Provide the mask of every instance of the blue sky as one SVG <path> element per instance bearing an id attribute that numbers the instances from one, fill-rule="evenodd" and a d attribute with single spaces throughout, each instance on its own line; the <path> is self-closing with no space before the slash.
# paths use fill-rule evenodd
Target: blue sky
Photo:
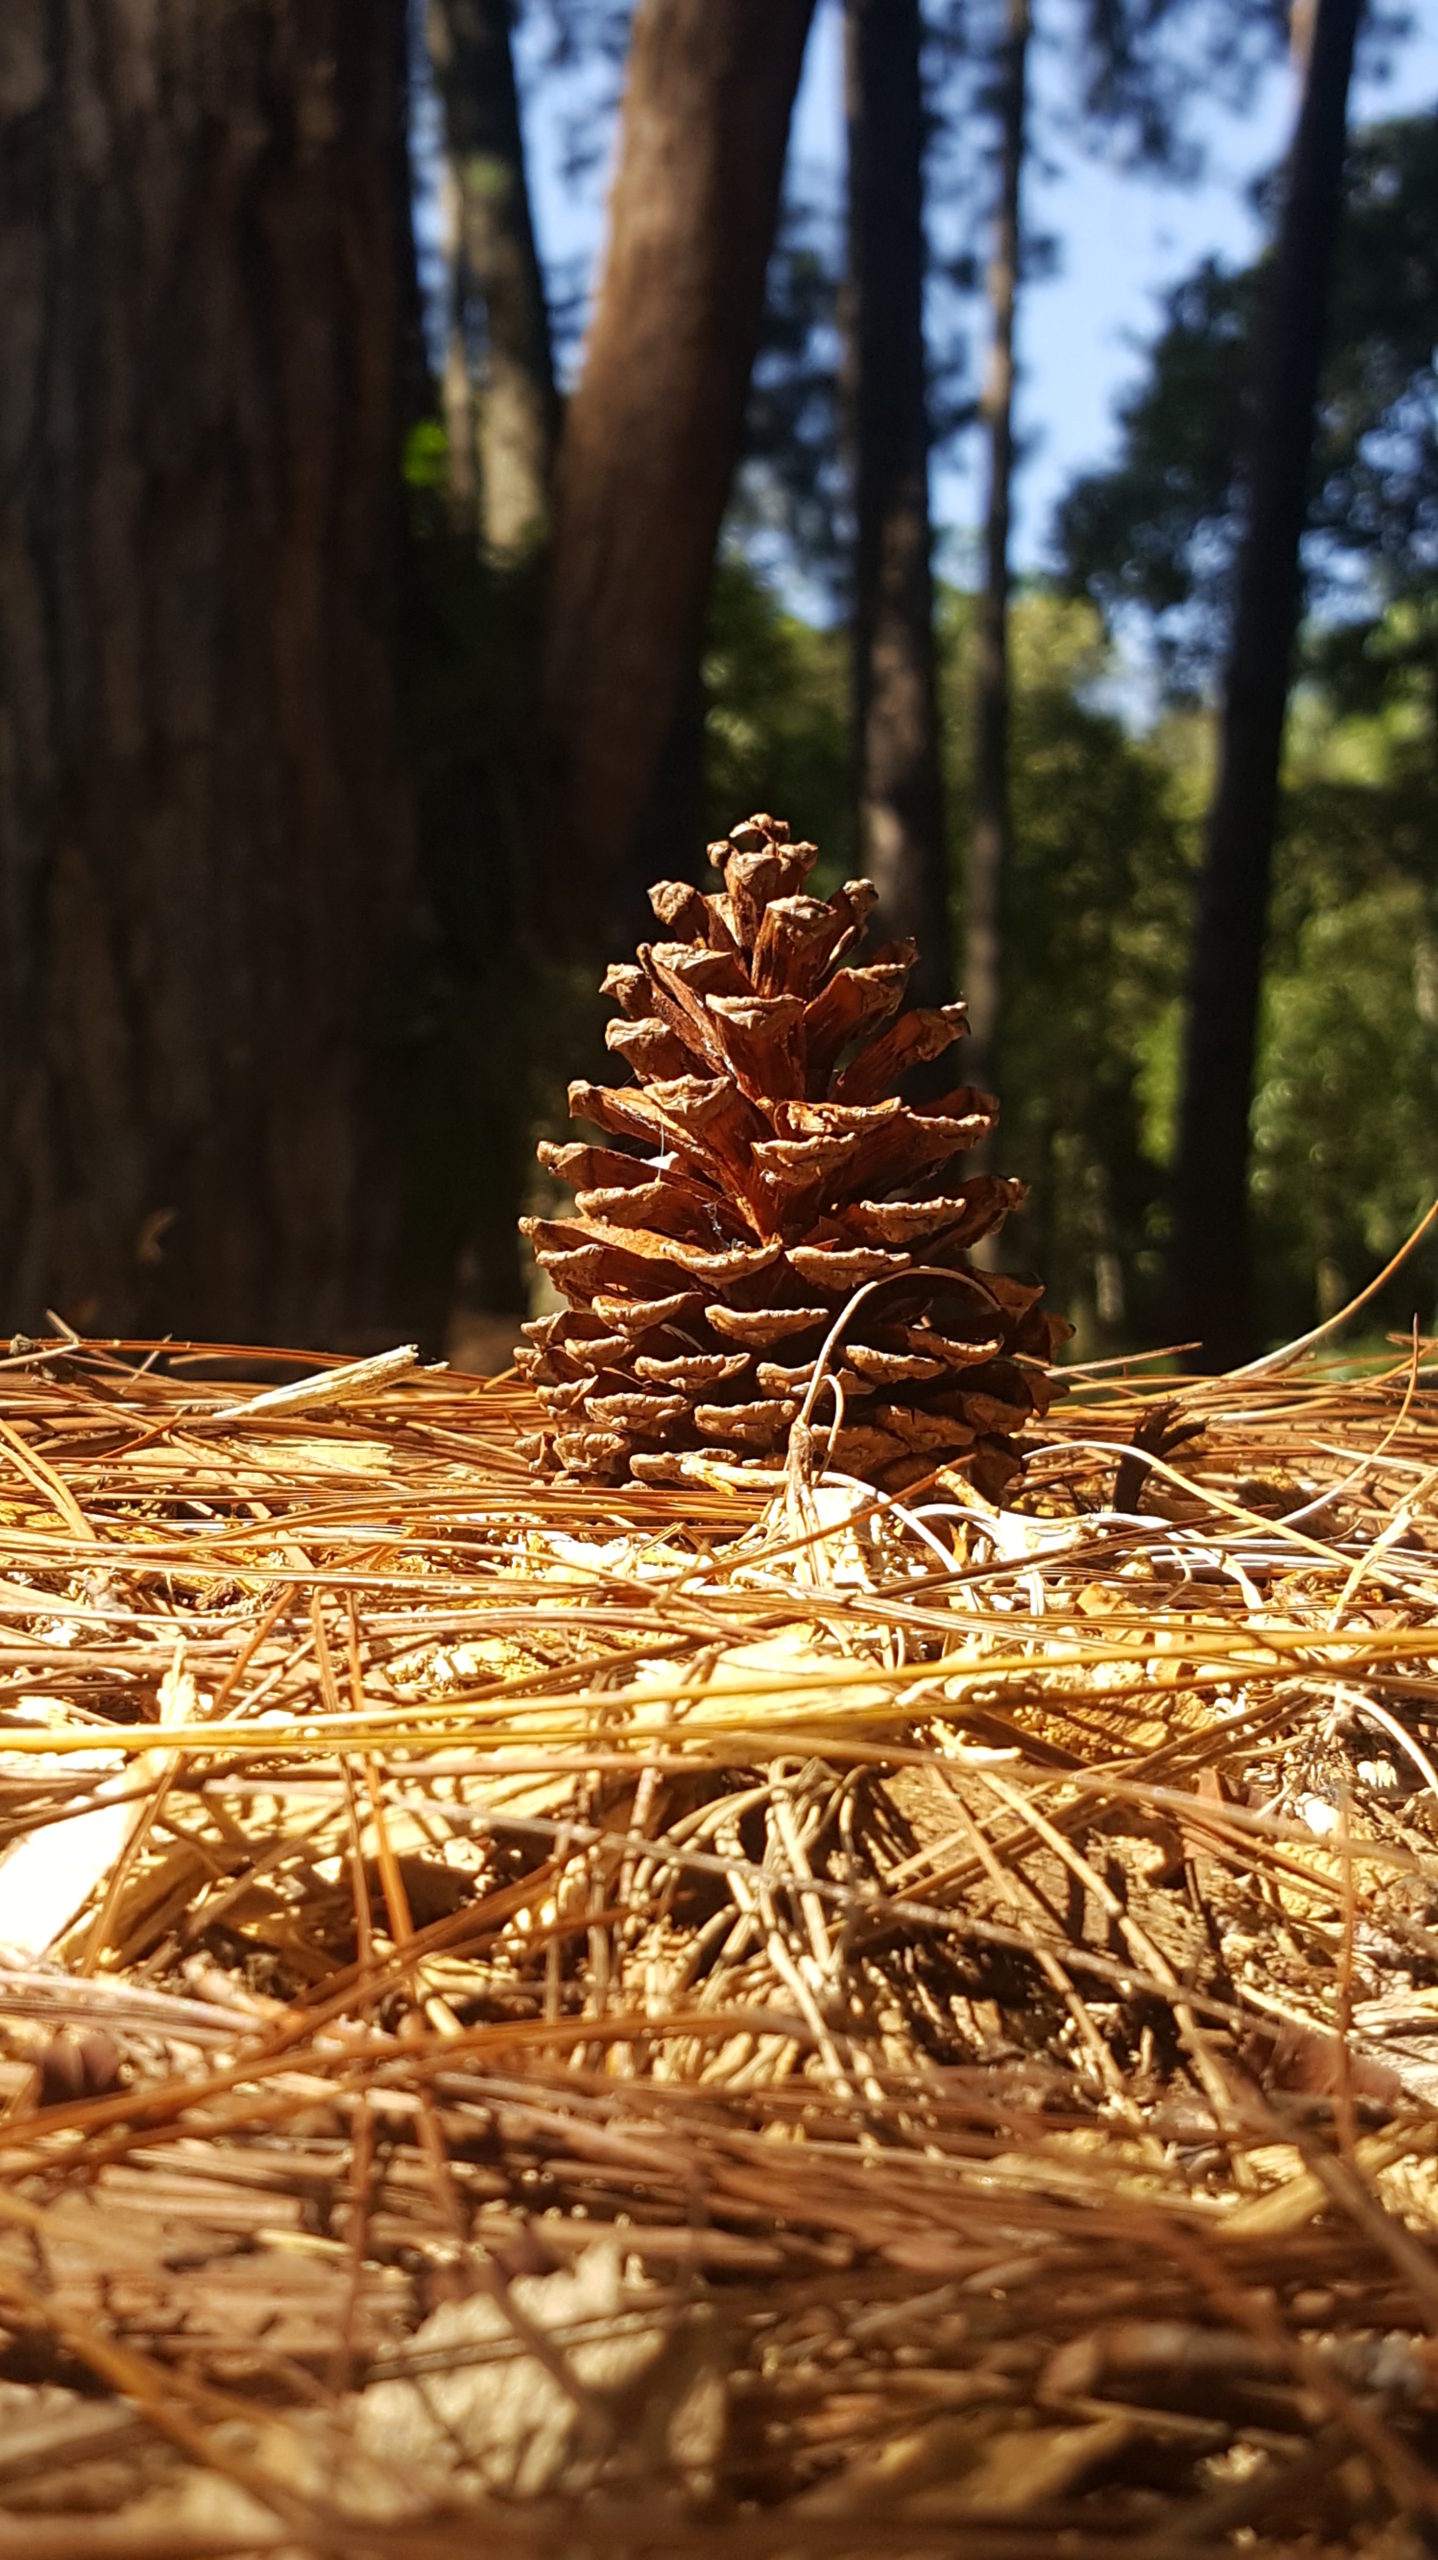
<path id="1" fill-rule="evenodd" d="M 1115 400 L 1140 369 L 1135 341 L 1153 332 L 1159 294 L 1210 250 L 1237 261 L 1252 255 L 1260 240 L 1247 198 L 1251 180 L 1282 157 L 1295 104 L 1288 66 L 1274 66 L 1240 115 L 1211 102 L 1194 109 L 1192 131 L 1207 164 L 1200 184 L 1182 188 L 1125 173 L 1065 139 L 1057 129 L 1063 102 L 1063 63 L 1042 32 L 1055 19 L 1053 0 L 1037 0 L 1033 71 L 1036 127 L 1047 168 L 1031 172 L 1025 217 L 1062 244 L 1055 275 L 1027 286 L 1021 303 L 1019 427 L 1028 452 L 1017 490 L 1014 558 L 1019 569 L 1042 566 L 1054 502 L 1073 475 L 1113 452 Z M 588 179 L 576 189 L 561 177 L 563 116 L 578 106 L 580 92 L 546 84 L 536 108 L 532 84 L 526 122 L 540 251 L 553 269 L 593 263 L 601 247 L 610 151 L 601 149 Z M 796 114 L 793 147 L 808 173 L 836 202 L 841 184 L 841 14 L 838 0 L 820 0 Z M 1438 105 L 1438 17 L 1414 9 L 1415 30 L 1392 50 L 1390 78 L 1360 77 L 1353 104 L 1355 122 Z M 936 472 L 933 509 L 949 565 L 958 571 L 981 504 L 972 441 Z"/>

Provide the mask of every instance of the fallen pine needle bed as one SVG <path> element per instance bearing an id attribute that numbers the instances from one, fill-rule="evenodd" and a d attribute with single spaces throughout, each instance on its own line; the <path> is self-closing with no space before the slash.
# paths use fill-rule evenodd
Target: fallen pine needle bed
<path id="1" fill-rule="evenodd" d="M 534 1482 L 516 1451 L 527 1395 L 391 1356 L 350 1364 L 56 1338 L 0 1363 L 0 2560 L 220 2560 L 220 2555 L 824 2554 L 1125 2555 L 1432 2550 L 1438 2515 L 1438 1408 L 1423 1344 L 1344 1369 L 1308 1358 L 1217 1381 L 1089 1371 L 1035 1439 L 1016 1509 L 998 1512 L 943 1474 L 896 1502 L 822 1473 L 597 1493 Z"/>

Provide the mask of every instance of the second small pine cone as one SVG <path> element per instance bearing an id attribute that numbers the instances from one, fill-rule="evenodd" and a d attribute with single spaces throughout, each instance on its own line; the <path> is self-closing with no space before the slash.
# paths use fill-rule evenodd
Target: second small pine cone
<path id="1" fill-rule="evenodd" d="M 950 1464 L 996 1498 L 1019 1464 L 1013 1438 L 1048 1402 L 1047 1362 L 1069 1328 L 1041 1310 L 1039 1287 L 971 1265 L 970 1251 L 1023 1198 L 1023 1185 L 982 1172 L 955 1181 L 955 1161 L 988 1137 L 998 1117 L 994 1097 L 965 1085 L 927 1102 L 902 1098 L 905 1073 L 946 1053 L 966 1029 L 963 1005 L 926 1009 L 904 1003 L 915 946 L 903 942 L 858 956 L 875 889 L 855 880 L 824 901 L 804 892 L 817 850 L 762 813 L 710 848 L 723 892 L 661 881 L 650 896 L 664 936 L 604 979 L 619 1009 L 605 1036 L 633 1074 L 624 1086 L 571 1085 L 570 1111 L 605 1143 L 540 1146 L 541 1161 L 576 1192 L 571 1215 L 523 1223 L 565 1309 L 527 1325 L 520 1370 L 536 1382 L 546 1422 L 529 1452 L 544 1471 L 589 1480 L 674 1481 L 717 1459 L 778 1467 L 834 1320 L 863 1291 L 834 1348 L 812 1418 L 827 1465 L 893 1491 Z"/>

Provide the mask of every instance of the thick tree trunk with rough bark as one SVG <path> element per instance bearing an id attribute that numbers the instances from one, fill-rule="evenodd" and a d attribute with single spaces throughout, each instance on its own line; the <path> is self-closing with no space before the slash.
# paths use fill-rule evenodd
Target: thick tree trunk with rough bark
<path id="1" fill-rule="evenodd" d="M 501 559 L 521 551 L 547 529 L 558 412 L 548 314 L 532 219 L 511 40 L 511 0 L 429 0 L 429 43 L 444 121 L 446 207 L 452 291 L 444 386 L 451 455 L 451 488 L 457 511 L 465 510 L 487 547 Z"/>
<path id="2" fill-rule="evenodd" d="M 971 1021 L 968 1070 L 981 1085 L 995 1082 L 1001 1017 L 1003 895 L 1010 864 L 1010 812 L 1009 549 L 1013 468 L 1014 337 L 1020 251 L 1020 191 L 1025 147 L 1027 55 L 1031 26 L 1029 0 L 1009 0 L 999 69 L 1000 183 L 990 275 L 991 349 L 981 408 L 988 439 L 989 478 L 985 533 L 985 571 L 977 618 L 974 684 L 973 808 L 966 872 L 964 991 Z"/>
<path id="3" fill-rule="evenodd" d="M 556 482 L 545 706 L 555 755 L 550 787 L 547 929 L 552 941 L 574 948 L 593 936 L 624 882 L 661 762 L 698 663 L 716 539 L 738 456 L 746 396 L 758 340 L 790 118 L 814 0 L 640 0 L 634 23 L 605 271 L 579 382 L 566 411 Z M 674 846 L 668 864 L 675 869 L 689 848 Z"/>
<path id="4" fill-rule="evenodd" d="M 0 949 L 0 1315 L 6 1328 L 41 1325 L 47 1305 L 82 1327 L 346 1343 L 391 1328 L 398 1189 L 385 1132 L 394 954 L 413 920 L 409 823 L 395 763 L 389 616 L 397 430 L 404 193 L 402 16 L 395 0 L 171 0 L 163 11 L 114 0 L 6 0 L 0 46 Z"/>
<path id="5" fill-rule="evenodd" d="M 891 936 L 914 936 L 921 953 L 912 988 L 927 1002 L 953 993 L 936 688 L 929 485 L 930 436 L 923 317 L 926 254 L 923 215 L 924 121 L 919 0 L 846 0 L 846 89 L 849 178 L 846 375 L 849 393 L 855 504 L 854 678 L 858 832 L 863 868 L 880 889 L 879 929 Z"/>
<path id="6" fill-rule="evenodd" d="M 1256 1348 L 1248 1190 L 1251 1104 L 1282 744 L 1300 593 L 1300 544 L 1308 504 L 1316 403 L 1341 202 L 1348 91 L 1362 0 L 1315 0 L 1300 113 L 1289 163 L 1276 258 L 1256 356 L 1258 399 L 1214 792 L 1209 815 L 1188 995 L 1179 1139 L 1174 1176 L 1170 1287 L 1177 1333 L 1200 1340 L 1207 1365 L 1224 1368 Z"/>

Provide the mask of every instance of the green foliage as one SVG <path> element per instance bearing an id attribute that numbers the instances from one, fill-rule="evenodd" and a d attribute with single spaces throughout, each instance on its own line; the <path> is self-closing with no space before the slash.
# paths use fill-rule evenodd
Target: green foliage
<path id="1" fill-rule="evenodd" d="M 1261 1318 L 1269 1339 L 1292 1336 L 1354 1293 L 1403 1240 L 1438 1191 L 1438 893 L 1429 852 L 1438 818 L 1429 754 L 1420 747 L 1411 705 L 1390 705 L 1385 715 L 1337 716 L 1331 699 L 1309 687 L 1295 702 L 1276 874 L 1254 1109 L 1254 1210 Z M 1175 975 L 1170 1001 L 1137 1026 L 1140 1139 L 1148 1161 L 1162 1165 L 1172 1150 L 1177 1100 L 1184 936 L 1174 939 Z M 1153 744 L 1170 776 L 1170 804 L 1196 859 L 1207 761 L 1207 723 L 1191 716 L 1163 722 Z M 1392 1311 L 1402 1324 L 1417 1304 L 1426 1319 L 1438 1292 L 1438 1259 L 1430 1254 L 1399 1283 Z"/>
<path id="2" fill-rule="evenodd" d="M 422 513 L 423 500 L 440 498 L 446 485 L 448 466 L 448 442 L 444 426 L 438 418 L 426 416 L 413 421 L 405 436 L 402 457 L 402 476 L 406 487 L 421 504 L 415 508 L 417 529 L 424 530 L 426 521 Z"/>
<path id="3" fill-rule="evenodd" d="M 1438 1191 L 1438 889 L 1430 854 L 1438 811 L 1430 748 L 1401 697 L 1386 713 L 1335 717 L 1332 704 L 1311 691 L 1299 699 L 1289 760 L 1284 831 L 1280 841 L 1255 1113 L 1255 1200 L 1271 1331 L 1286 1331 L 1353 1292 L 1405 1237 Z M 1406 1282 L 1400 1316 L 1438 1287 L 1438 1266 Z"/>
<path id="4" fill-rule="evenodd" d="M 1438 911 L 1418 883 L 1394 877 L 1340 904 L 1317 906 L 1304 919 L 1290 966 L 1274 972 L 1267 990 L 1261 1072 L 1255 1106 L 1255 1200 L 1261 1217 L 1275 1314 L 1341 1303 L 1397 1248 L 1438 1192 Z M 1432 1272 L 1424 1284 L 1431 1308 Z"/>
<path id="5" fill-rule="evenodd" d="M 722 833 L 738 815 L 764 807 L 782 816 L 821 847 L 823 880 L 840 880 L 854 869 L 848 733 L 848 654 L 842 633 L 814 628 L 783 609 L 771 588 L 739 554 L 730 552 L 719 563 L 711 605 L 703 672 L 706 697 L 704 807 L 706 835 Z"/>
<path id="6" fill-rule="evenodd" d="M 1012 776 L 1014 856 L 1003 916 L 1003 1014 L 997 1072 L 1004 1114 L 995 1164 L 1031 1183 L 1032 1203 L 1011 1234 L 1014 1247 L 1042 1270 L 1056 1303 L 1079 1322 L 1082 1339 L 1143 1336 L 1155 1321 L 1163 1166 L 1146 1141 L 1141 1083 L 1145 1059 L 1176 993 L 1187 919 L 1190 852 L 1178 778 L 1152 744 L 1134 737 L 1097 699 L 1111 663 L 1095 611 L 1038 590 L 1019 595 L 1012 611 Z M 947 674 L 953 842 L 963 843 L 968 821 L 970 599 L 950 600 Z"/>
<path id="7" fill-rule="evenodd" d="M 1009 1233 L 1013 1254 L 1043 1272 L 1055 1303 L 1078 1320 L 1081 1351 L 1156 1340 L 1190 905 L 1211 772 L 1211 724 L 1195 709 L 1173 709 L 1145 736 L 1106 707 L 1116 666 L 1095 609 L 1037 588 L 1019 593 L 1012 612 L 1014 860 L 1004 920 L 1005 1021 L 997 1073 L 1004 1115 L 995 1164 L 1031 1183 L 1031 1204 Z M 1395 685 L 1377 707 L 1344 714 L 1312 683 L 1295 697 L 1255 1115 L 1255 1206 L 1263 1320 L 1271 1338 L 1293 1334 L 1358 1286 L 1404 1237 L 1438 1188 L 1438 888 L 1431 859 L 1438 805 L 1426 695 Z M 705 817 L 712 832 L 749 807 L 773 806 L 822 844 L 829 879 L 851 870 L 844 638 L 799 622 L 741 559 L 722 569 L 709 632 Z M 943 684 L 956 914 L 968 818 L 969 694 L 973 599 L 950 593 L 943 602 Z M 1400 652 L 1413 609 L 1394 607 L 1377 637 L 1391 655 Z M 1415 1283 L 1425 1310 L 1438 1292 L 1438 1264 Z M 1399 1321 L 1415 1300 L 1405 1281 Z"/>

